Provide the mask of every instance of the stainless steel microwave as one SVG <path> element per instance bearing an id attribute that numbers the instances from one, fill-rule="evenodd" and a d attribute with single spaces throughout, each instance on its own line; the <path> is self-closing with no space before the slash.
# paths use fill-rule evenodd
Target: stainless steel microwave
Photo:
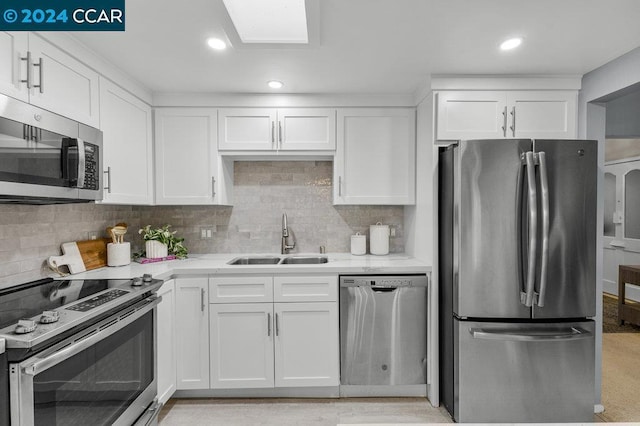
<path id="1" fill-rule="evenodd" d="M 102 132 L 96 129 L 12 98 L 0 94 L 0 203 L 43 204 L 74 203 L 101 200 L 103 192 L 102 175 Z"/>

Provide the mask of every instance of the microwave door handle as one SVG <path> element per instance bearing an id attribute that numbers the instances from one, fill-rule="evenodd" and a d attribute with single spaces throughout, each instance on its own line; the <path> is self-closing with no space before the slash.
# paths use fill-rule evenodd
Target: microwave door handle
<path id="1" fill-rule="evenodd" d="M 541 267 L 539 292 L 537 303 L 539 307 L 544 307 L 544 299 L 548 280 L 547 278 L 547 274 L 549 254 L 549 239 L 550 219 L 549 196 L 548 176 L 546 162 L 546 154 L 543 152 L 538 152 L 538 159 L 540 174 L 541 199 L 542 209 L 542 226 Z"/>
<path id="2" fill-rule="evenodd" d="M 84 188 L 85 184 L 86 160 L 85 152 L 84 141 L 78 138 L 77 141 L 78 159 L 77 188 Z"/>
<path id="3" fill-rule="evenodd" d="M 125 318 L 104 329 L 98 330 L 89 336 L 70 345 L 43 358 L 35 357 L 33 361 L 22 367 L 23 374 L 34 376 L 42 372 L 47 370 L 90 347 L 100 341 L 122 329 L 135 321 L 153 309 L 161 301 L 161 297 L 156 296 L 145 299 L 144 303 L 138 305 L 138 310 L 134 312 Z M 122 316 L 127 315 L 123 313 Z"/>
<path id="4" fill-rule="evenodd" d="M 528 236 L 529 240 L 528 249 L 528 266 L 526 282 L 526 287 L 523 304 L 528 307 L 533 307 L 533 301 L 535 278 L 536 261 L 537 239 L 537 196 L 535 170 L 535 164 L 534 153 L 530 151 L 525 154 L 525 158 L 528 188 Z"/>

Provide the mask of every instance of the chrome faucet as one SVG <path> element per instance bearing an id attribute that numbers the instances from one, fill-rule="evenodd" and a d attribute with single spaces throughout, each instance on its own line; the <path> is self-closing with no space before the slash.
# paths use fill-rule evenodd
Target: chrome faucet
<path id="1" fill-rule="evenodd" d="M 287 238 L 289 237 L 289 234 L 287 222 L 287 216 L 285 212 L 282 217 L 282 227 L 281 250 L 281 254 L 287 254 L 289 250 L 294 249 L 295 247 L 295 241 L 290 246 L 287 242 Z"/>

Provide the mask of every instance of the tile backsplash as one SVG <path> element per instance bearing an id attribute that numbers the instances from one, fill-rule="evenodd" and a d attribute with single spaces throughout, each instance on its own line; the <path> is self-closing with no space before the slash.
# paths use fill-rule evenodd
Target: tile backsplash
<path id="1" fill-rule="evenodd" d="M 0 288 L 43 277 L 50 274 L 44 262 L 48 256 L 60 254 L 60 244 L 67 241 L 85 240 L 89 231 L 102 231 L 118 222 L 128 222 L 130 230 L 125 239 L 132 242 L 132 248 L 135 252 L 143 246 L 136 230 L 148 223 L 156 227 L 170 223 L 178 235 L 184 237 L 189 253 L 278 253 L 280 249 L 282 214 L 287 212 L 290 234 L 297 245 L 291 253 L 318 252 L 321 245 L 326 247 L 326 252 L 350 252 L 350 235 L 357 233 L 368 234 L 369 225 L 379 222 L 395 227 L 396 236 L 390 239 L 390 253 L 404 252 L 403 206 L 332 206 L 332 163 L 328 161 L 244 161 L 235 163 L 234 173 L 233 206 L 118 206 L 87 204 L 41 206 L 22 206 L 0 205 Z M 212 239 L 201 239 L 202 228 L 213 229 Z"/>

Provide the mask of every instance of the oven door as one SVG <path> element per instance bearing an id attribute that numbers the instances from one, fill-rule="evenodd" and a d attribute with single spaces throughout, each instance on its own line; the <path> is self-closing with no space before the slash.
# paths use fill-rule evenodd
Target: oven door
<path id="1" fill-rule="evenodd" d="M 132 425 L 139 417 L 148 415 L 145 411 L 153 404 L 157 391 L 155 346 L 157 333 L 156 328 L 155 307 L 161 299 L 153 296 L 119 312 L 40 353 L 21 362 L 10 364 L 11 422 L 15 425 Z"/>

